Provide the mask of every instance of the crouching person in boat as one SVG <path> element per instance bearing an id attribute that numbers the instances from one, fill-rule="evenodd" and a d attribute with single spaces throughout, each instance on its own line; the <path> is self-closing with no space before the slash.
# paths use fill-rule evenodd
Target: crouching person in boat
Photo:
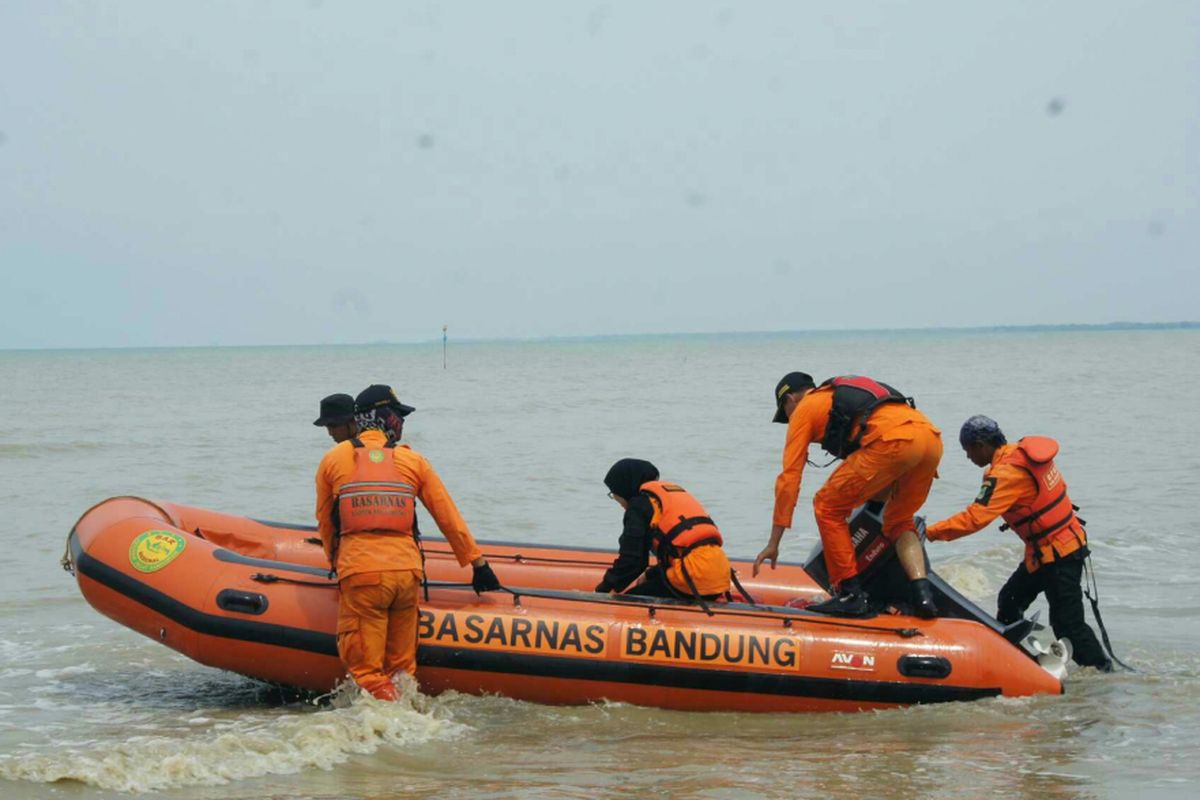
<path id="1" fill-rule="evenodd" d="M 984 529 L 999 515 L 1006 521 L 1001 530 L 1012 529 L 1025 544 L 1024 559 L 999 592 L 997 619 L 1006 625 L 1020 620 L 1039 593 L 1046 594 L 1052 628 L 1056 637 L 1069 639 L 1073 646 L 1073 658 L 1078 664 L 1111 671 L 1113 664 L 1085 620 L 1081 583 L 1082 572 L 1089 553 L 1086 532 L 1067 493 L 1067 486 L 1053 460 L 1059 449 L 1058 442 L 1047 437 L 1024 437 L 1015 445 L 1009 444 L 996 421 L 979 414 L 968 419 L 960 430 L 960 443 L 970 462 L 985 469 L 982 486 L 973 503 L 960 513 L 928 526 L 926 534 L 930 541 L 950 541 Z"/>
<path id="2" fill-rule="evenodd" d="M 415 673 L 419 591 L 423 575 L 423 563 L 416 532 L 414 501 L 419 498 L 447 539 L 461 567 L 471 563 L 474 570 L 472 584 L 477 592 L 500 589 L 498 580 L 484 558 L 451 497 L 428 461 L 405 445 L 399 445 L 405 417 L 415 409 L 400 402 L 393 390 L 385 385 L 371 385 L 357 396 L 351 438 L 334 445 L 325 455 L 316 471 L 317 521 L 325 552 L 340 581 L 337 639 L 338 655 L 357 684 L 378 699 L 398 699 L 392 676 L 400 672 Z"/>
<path id="3" fill-rule="evenodd" d="M 775 568 L 783 532 L 790 528 L 810 444 L 817 442 L 836 459 L 845 459 L 813 496 L 813 507 L 830 579 L 837 593 L 834 598 L 808 609 L 839 616 L 862 616 L 870 613 L 869 598 L 858 577 L 859 568 L 848 522 L 853 509 L 884 494 L 889 498 L 884 509 L 883 534 L 893 544 L 909 582 L 915 612 L 926 619 L 936 616 L 937 610 L 925 569 L 924 551 L 915 530 L 915 516 L 931 489 L 943 451 L 939 430 L 901 393 L 886 384 L 860 376 L 832 377 L 817 387 L 809 374 L 793 371 L 778 382 L 775 393 L 776 411 L 772 422 L 787 424 L 782 470 L 776 479 L 773 523 L 768 544 L 755 559 L 754 575 L 766 560 Z"/>
<path id="4" fill-rule="evenodd" d="M 620 592 L 637 580 L 628 593 L 653 597 L 686 598 L 707 601 L 728 594 L 731 581 L 731 566 L 723 550 L 721 534 L 705 510 L 693 496 L 677 485 L 660 481 L 658 469 L 648 461 L 628 458 L 616 461 L 603 480 L 610 491 L 609 496 L 625 509 L 623 529 L 619 539 L 619 554 L 596 588 L 597 592 Z M 657 564 L 647 570 L 651 551 L 656 555 Z"/>

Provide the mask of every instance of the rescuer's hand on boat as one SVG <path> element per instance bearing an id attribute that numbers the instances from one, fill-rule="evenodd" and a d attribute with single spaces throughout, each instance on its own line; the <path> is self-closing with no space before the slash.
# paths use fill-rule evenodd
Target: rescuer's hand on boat
<path id="1" fill-rule="evenodd" d="M 764 561 L 770 561 L 771 568 L 775 570 L 779 552 L 779 547 L 775 545 L 768 545 L 757 556 L 752 569 L 752 576 L 755 577 L 759 574 L 760 568 Z"/>
<path id="2" fill-rule="evenodd" d="M 472 586 L 476 593 L 480 594 L 485 591 L 493 591 L 501 589 L 501 585 L 496 575 L 486 560 L 482 557 L 472 564 L 473 569 Z"/>
<path id="3" fill-rule="evenodd" d="M 757 577 L 763 562 L 769 560 L 772 570 L 776 568 L 777 560 L 779 556 L 779 545 L 784 531 L 784 527 L 780 525 L 774 525 L 772 528 L 768 545 L 759 553 L 755 560 L 752 570 L 752 576 Z"/>

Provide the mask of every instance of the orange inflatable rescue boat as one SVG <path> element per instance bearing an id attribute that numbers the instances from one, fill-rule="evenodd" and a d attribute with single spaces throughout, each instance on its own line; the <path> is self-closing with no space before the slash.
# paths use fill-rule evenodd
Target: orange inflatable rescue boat
<path id="1" fill-rule="evenodd" d="M 685 601 L 613 596 L 591 592 L 614 554 L 594 549 L 479 542 L 506 589 L 476 596 L 443 539 L 425 538 L 428 587 L 420 612 L 417 678 L 424 690 L 495 694 L 541 703 L 578 704 L 607 700 L 674 709 L 742 711 L 837 711 L 886 708 L 911 704 L 1062 692 L 1066 654 L 1058 642 L 1049 653 L 1019 631 L 1004 629 L 943 583 L 939 605 L 951 616 L 931 620 L 883 613 L 867 619 L 840 619 L 784 605 L 798 596 L 825 597 L 819 583 L 801 564 L 784 565 L 742 585 L 750 596 L 704 609 Z M 115 497 L 87 510 L 70 532 L 63 566 L 74 573 L 85 599 L 101 613 L 201 663 L 271 682 L 323 693 L 346 677 L 335 650 L 337 593 L 314 528 L 266 522 L 135 497 Z M 733 565 L 748 576 L 747 562 Z"/>

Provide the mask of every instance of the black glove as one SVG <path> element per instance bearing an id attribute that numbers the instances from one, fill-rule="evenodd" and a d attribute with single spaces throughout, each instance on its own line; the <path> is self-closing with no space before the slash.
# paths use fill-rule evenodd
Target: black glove
<path id="1" fill-rule="evenodd" d="M 485 562 L 483 565 L 473 567 L 472 587 L 478 595 L 485 591 L 492 591 L 501 589 L 501 585 L 497 577 L 489 564 Z"/>

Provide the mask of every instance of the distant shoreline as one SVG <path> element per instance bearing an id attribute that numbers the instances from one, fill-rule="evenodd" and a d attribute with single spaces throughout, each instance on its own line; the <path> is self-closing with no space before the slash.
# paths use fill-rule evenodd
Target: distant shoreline
<path id="1" fill-rule="evenodd" d="M 1121 331 L 1200 330 L 1200 321 L 1156 322 L 1114 322 L 1094 324 L 1003 325 L 962 327 L 874 328 L 752 331 L 674 332 L 571 335 L 554 335 L 531 337 L 498 337 L 450 339 L 451 343 L 458 345 L 465 344 L 537 343 L 696 338 L 714 337 L 759 338 L 802 336 L 874 335 L 887 334 L 958 333 L 1100 332 Z M 332 347 L 419 346 L 441 344 L 442 339 L 438 337 L 411 341 L 381 341 L 346 343 L 150 345 L 140 346 L 123 346 L 12 348 L 0 347 L 0 353 L 35 352 L 110 351 L 241 348 L 246 349 Z"/>
<path id="2" fill-rule="evenodd" d="M 744 331 L 685 332 L 580 335 L 576 336 L 510 337 L 459 339 L 459 343 L 559 341 L 582 341 L 628 339 L 723 337 L 777 337 L 819 335 L 919 334 L 924 333 L 993 333 L 1162 330 L 1200 329 L 1200 321 L 1179 321 L 1162 323 L 1118 322 L 1091 324 L 1000 325 L 992 326 L 947 326 L 900 328 L 868 328 Z M 428 339 L 420 343 L 440 343 L 441 339 Z"/>

